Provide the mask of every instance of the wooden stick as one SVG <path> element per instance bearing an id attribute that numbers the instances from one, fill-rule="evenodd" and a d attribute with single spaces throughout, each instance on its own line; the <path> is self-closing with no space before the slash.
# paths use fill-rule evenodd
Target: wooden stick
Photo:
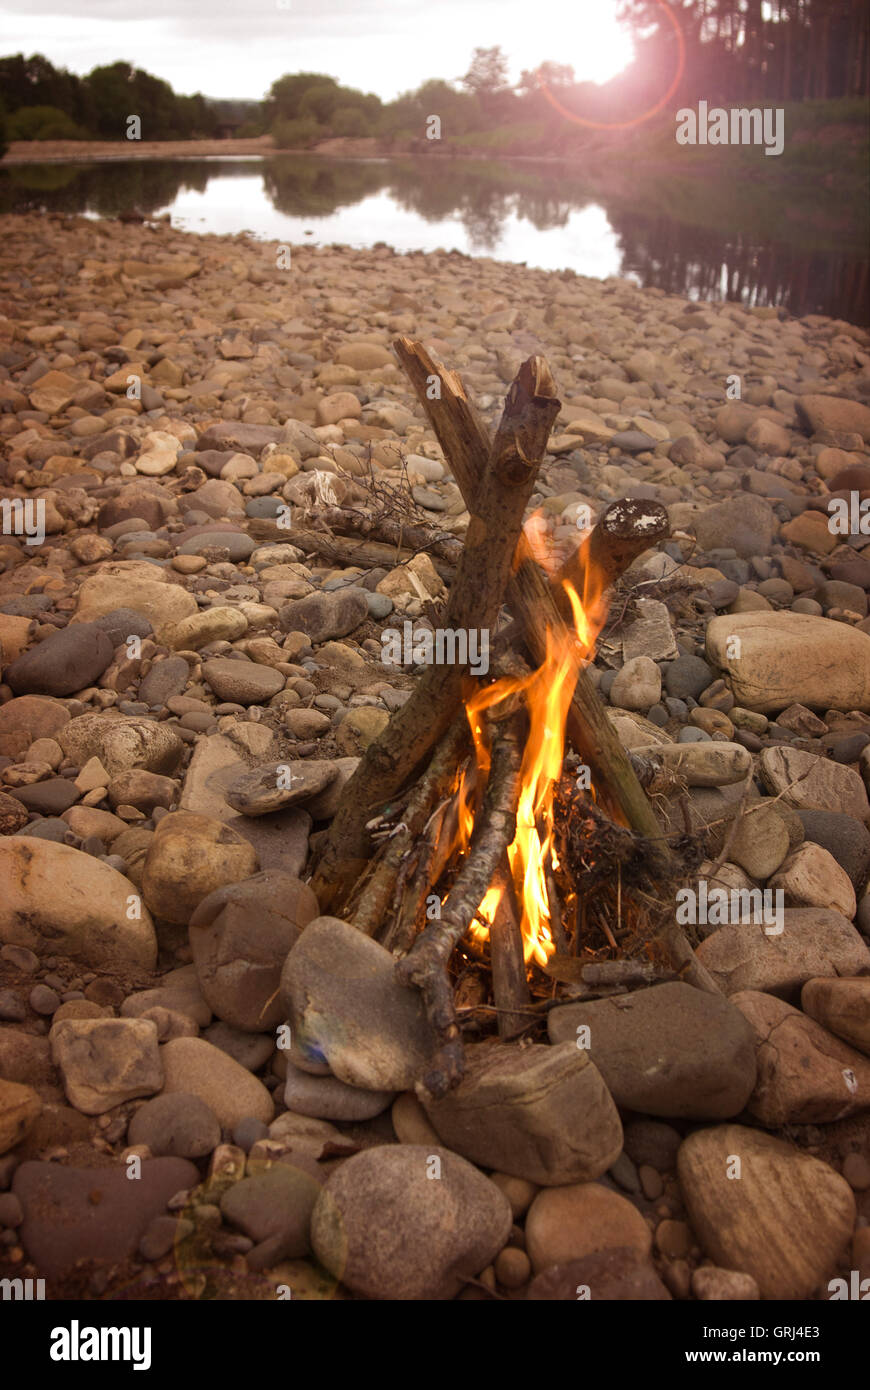
<path id="1" fill-rule="evenodd" d="M 454 720 L 435 752 L 424 775 L 415 786 L 398 827 L 388 842 L 385 850 L 362 894 L 360 902 L 351 920 L 365 934 L 373 936 L 379 932 L 394 901 L 396 883 L 403 858 L 413 851 L 439 798 L 447 792 L 455 777 L 457 767 L 470 740 L 467 721 L 461 713 Z"/>
<path id="2" fill-rule="evenodd" d="M 428 1017 L 439 1038 L 439 1049 L 422 1083 L 433 1096 L 442 1096 L 463 1078 L 464 1056 L 447 969 L 450 956 L 474 917 L 516 832 L 516 811 L 522 753 L 522 720 L 516 715 L 498 725 L 498 733 L 493 742 L 491 768 L 481 810 L 477 818 L 468 853 L 442 907 L 440 919 L 428 924 L 406 957 L 397 962 L 396 973 L 401 983 L 418 988 L 422 993 Z"/>
<path id="3" fill-rule="evenodd" d="M 478 480 L 464 546 L 445 612 L 445 627 L 454 631 L 491 630 L 498 617 L 525 511 L 549 434 L 560 408 L 548 366 L 542 358 L 532 357 L 522 364 L 506 398 L 504 411 L 482 478 Z M 369 745 L 343 792 L 312 886 L 323 913 L 340 909 L 367 860 L 370 848 L 365 826 L 377 806 L 400 789 L 426 759 L 451 722 L 460 703 L 464 667 L 457 665 L 428 665 L 407 702 L 395 714 L 379 738 Z"/>
<path id="4" fill-rule="evenodd" d="M 526 971 L 520 922 L 521 916 L 506 853 L 493 877 L 493 885 L 503 890 L 490 929 L 490 943 L 493 995 L 498 1014 L 497 1023 L 499 1036 L 505 1039 L 512 1038 L 525 1029 L 529 1020 L 523 1009 L 528 1007 L 531 998 Z"/>
<path id="5" fill-rule="evenodd" d="M 357 565 L 365 567 L 385 567 L 392 568 L 413 558 L 420 551 L 407 547 L 397 549 L 395 545 L 372 540 L 358 540 L 295 527 L 291 530 L 280 526 L 270 519 L 250 519 L 248 530 L 253 537 L 264 544 L 290 544 L 307 553 L 314 553 L 338 566 Z M 434 553 L 431 557 L 433 565 L 441 578 L 449 585 L 455 576 L 455 566 Z"/>

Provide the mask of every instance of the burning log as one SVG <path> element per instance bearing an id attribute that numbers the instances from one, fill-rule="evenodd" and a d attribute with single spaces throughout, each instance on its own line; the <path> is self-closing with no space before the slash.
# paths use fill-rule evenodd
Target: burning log
<path id="1" fill-rule="evenodd" d="M 416 986 L 424 997 L 426 1011 L 441 1040 L 439 1050 L 423 1082 L 430 1094 L 440 1097 L 461 1079 L 463 1068 L 462 1045 L 447 968 L 451 954 L 477 914 L 503 860 L 506 845 L 514 840 L 523 736 L 520 718 L 515 713 L 500 725 L 493 742 L 491 768 L 480 814 L 477 818 L 468 853 L 436 919 L 417 938 L 408 955 L 397 963 L 397 975 L 403 984 Z"/>

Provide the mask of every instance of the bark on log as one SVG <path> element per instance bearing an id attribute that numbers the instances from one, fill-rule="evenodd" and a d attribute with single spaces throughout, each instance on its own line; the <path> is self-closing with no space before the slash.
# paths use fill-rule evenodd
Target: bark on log
<path id="1" fill-rule="evenodd" d="M 493 885 L 502 889 L 502 894 L 494 914 L 490 930 L 490 951 L 494 1002 L 497 1010 L 497 1027 L 500 1038 L 507 1039 L 514 1037 L 528 1026 L 530 1016 L 523 1010 L 529 1005 L 531 997 L 527 978 L 520 921 L 521 915 L 506 854 L 493 877 Z"/>

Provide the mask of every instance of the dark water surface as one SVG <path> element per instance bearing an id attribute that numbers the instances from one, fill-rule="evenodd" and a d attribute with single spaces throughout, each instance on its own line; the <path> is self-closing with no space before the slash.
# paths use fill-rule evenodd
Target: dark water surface
<path id="1" fill-rule="evenodd" d="M 174 224 L 192 232 L 230 234 L 245 230 L 262 239 L 366 247 L 382 241 L 400 251 L 450 249 L 603 279 L 615 275 L 699 301 L 735 300 L 746 304 L 781 306 L 793 314 L 821 313 L 859 323 L 870 323 L 870 266 L 866 209 L 822 190 L 806 191 L 775 177 L 751 183 L 724 169 L 718 177 L 615 169 L 589 179 L 574 165 L 515 160 L 403 159 L 329 159 L 306 155 L 278 155 L 265 158 L 231 157 L 0 166 L 0 212 L 47 210 L 109 217 L 134 209 L 151 216 L 170 212 Z"/>

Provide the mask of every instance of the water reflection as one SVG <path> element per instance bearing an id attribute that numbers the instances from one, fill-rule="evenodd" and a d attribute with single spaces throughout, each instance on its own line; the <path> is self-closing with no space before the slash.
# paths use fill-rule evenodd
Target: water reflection
<path id="1" fill-rule="evenodd" d="M 150 216 L 169 211 L 177 225 L 196 231 L 224 234 L 246 229 L 265 239 L 370 245 L 381 240 L 401 251 L 443 248 L 602 278 L 617 275 L 703 301 L 726 298 L 752 304 L 782 306 L 794 314 L 815 312 L 870 323 L 866 212 L 797 192 L 770 179 L 748 189 L 726 176 L 713 180 L 617 167 L 593 179 L 569 165 L 432 158 L 408 159 L 328 160 L 311 156 L 276 156 L 265 159 L 227 158 L 7 166 L 0 169 L 0 212 L 43 210 L 112 217 L 135 208 Z"/>

